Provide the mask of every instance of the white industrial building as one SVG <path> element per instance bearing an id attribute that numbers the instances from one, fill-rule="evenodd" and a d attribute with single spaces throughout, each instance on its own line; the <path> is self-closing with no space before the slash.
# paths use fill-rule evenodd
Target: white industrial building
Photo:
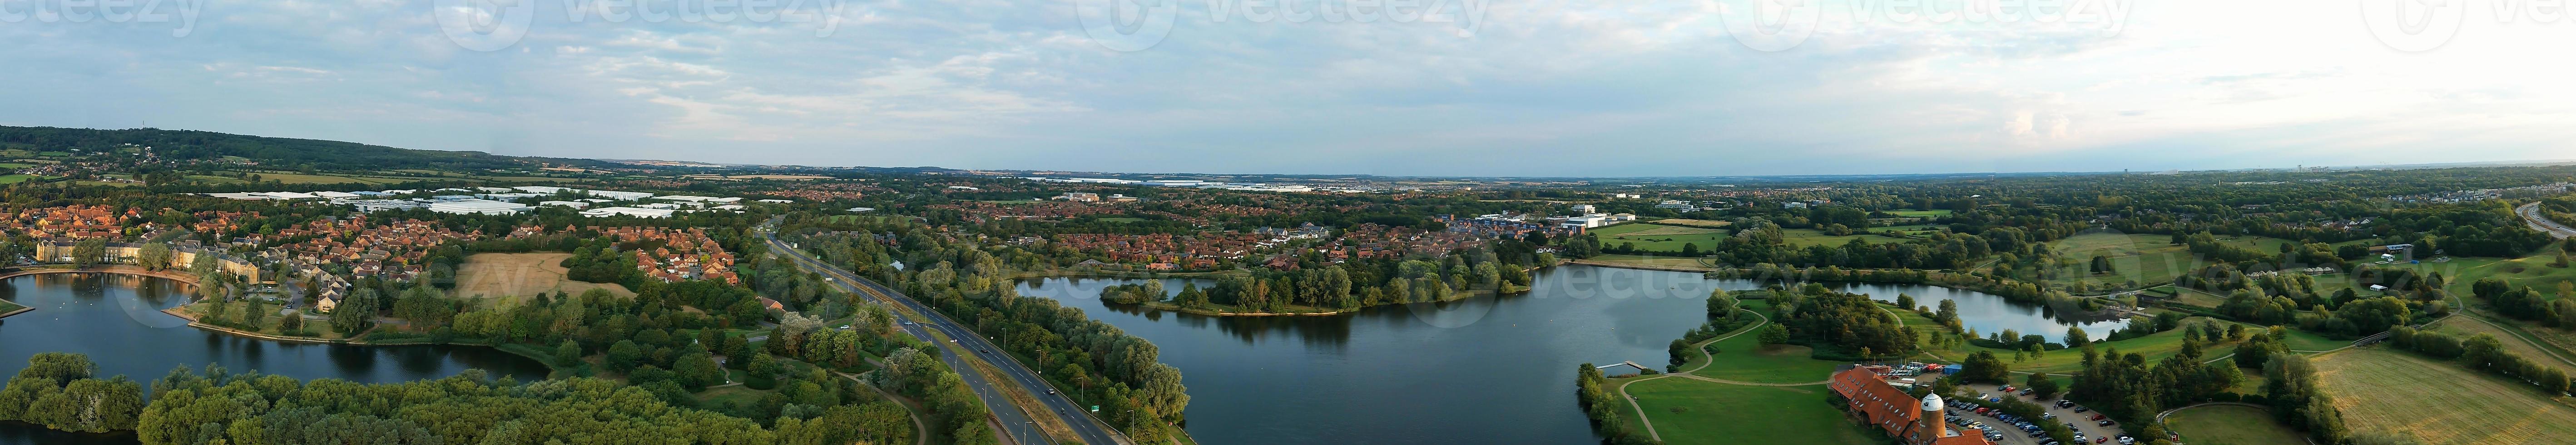
<path id="1" fill-rule="evenodd" d="M 567 207 L 577 209 L 587 208 L 591 203 L 575 201 L 544 201 L 537 204 L 540 206 L 552 206 Z"/>
<path id="2" fill-rule="evenodd" d="M 531 209 L 526 205 L 508 202 L 468 199 L 439 202 L 428 205 L 429 210 L 442 213 L 459 214 L 507 215 L 515 214 Z"/>
<path id="3" fill-rule="evenodd" d="M 650 198 L 656 195 L 652 193 L 640 192 L 607 191 L 605 190 L 587 190 L 586 193 L 592 196 L 618 200 L 640 200 Z"/>
<path id="4" fill-rule="evenodd" d="M 646 218 L 668 218 L 674 214 L 676 210 L 666 209 L 650 209 L 631 207 L 605 207 L 603 208 L 591 209 L 582 211 L 581 215 L 589 217 L 628 216 Z"/>

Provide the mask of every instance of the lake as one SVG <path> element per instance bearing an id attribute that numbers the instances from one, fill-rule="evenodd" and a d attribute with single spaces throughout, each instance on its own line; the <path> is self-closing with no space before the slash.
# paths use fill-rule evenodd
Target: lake
<path id="1" fill-rule="evenodd" d="M 509 375 L 523 382 L 543 379 L 549 371 L 542 363 L 491 348 L 471 346 L 358 346 L 278 342 L 227 335 L 185 326 L 188 321 L 159 311 L 187 302 L 191 286 L 165 279 L 120 275 L 86 274 L 50 274 L 0 280 L 0 297 L 37 310 L 0 320 L 0 378 L 15 375 L 35 353 L 66 352 L 88 354 L 101 378 L 121 374 L 148 385 L 178 366 L 202 367 L 212 362 L 237 373 L 249 371 L 307 379 L 334 378 L 365 383 L 384 383 L 448 377 L 470 368 L 483 369 L 494 376 Z M 24 424 L 0 423 L 0 445 L 79 443 L 134 443 L 133 435 L 109 436 L 66 434 Z"/>
<path id="2" fill-rule="evenodd" d="M 1633 361 L 1655 367 L 1664 362 L 1667 343 L 1704 322 L 1705 297 L 1712 289 L 1756 289 L 1763 283 L 1751 280 L 1707 280 L 1697 273 L 1563 265 L 1534 272 L 1532 290 L 1526 294 L 1380 307 L 1346 315 L 1281 317 L 1213 317 L 1105 303 L 1097 297 L 1103 287 L 1137 280 L 1055 278 L 1023 280 L 1018 289 L 1022 295 L 1050 298 L 1159 345 L 1161 361 L 1181 369 L 1191 397 L 1187 430 L 1207 444 L 1383 444 L 1598 443 L 1574 398 L 1575 365 Z M 1898 292 L 1914 295 L 1921 305 L 1935 305 L 1939 299 L 1959 299 L 1963 322 L 1983 332 L 2004 327 L 2056 337 L 2067 325 L 2043 317 L 2039 309 L 2013 305 L 1993 295 L 1928 286 L 1862 284 L 1843 288 L 1892 301 Z M 1166 280 L 1166 292 L 1177 293 L 1185 280 Z"/>

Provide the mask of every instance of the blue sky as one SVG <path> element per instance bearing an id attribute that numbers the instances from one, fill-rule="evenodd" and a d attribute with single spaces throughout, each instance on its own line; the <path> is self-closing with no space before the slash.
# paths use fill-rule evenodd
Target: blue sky
<path id="1" fill-rule="evenodd" d="M 1617 176 L 2152 170 L 2574 158 L 2576 89 L 2558 42 L 2576 32 L 2576 17 L 2498 14 L 2487 2 L 2466 2 L 2439 36 L 2375 34 L 2371 5 L 2400 0 L 2251 2 L 1926 0 L 1928 14 L 1892 0 L 1802 0 L 1783 10 L 1770 0 L 1672 1 L 1476 0 L 1290 0 L 1291 19 L 1267 1 L 1179 0 L 1169 9 L 1145 8 L 1133 30 L 1084 25 L 1116 0 L 781 1 L 785 14 L 767 18 L 607 17 L 632 1 L 504 0 L 525 10 L 458 0 L 261 1 L 143 0 L 170 18 L 98 16 L 75 24 L 83 4 L 64 0 L 0 0 L 0 68 L 0 124 L 116 128 L 151 126 L 523 155 L 756 163 L 1174 172 L 1426 175 Z M 1319 11 L 1374 12 L 1388 4 L 1441 10 L 1416 17 L 1332 21 Z M 732 8 L 739 0 L 650 0 L 648 8 Z M 1745 24 L 1781 10 L 1778 30 Z M 2034 2 L 2060 9 L 2004 10 Z"/>

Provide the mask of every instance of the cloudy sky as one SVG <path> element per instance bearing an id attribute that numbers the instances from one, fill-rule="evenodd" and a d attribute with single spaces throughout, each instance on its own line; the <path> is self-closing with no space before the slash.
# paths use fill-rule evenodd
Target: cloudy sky
<path id="1" fill-rule="evenodd" d="M 2157 1 L 1839 0 L 1610 1 L 1566 0 L 1288 0 L 1138 0 L 856 0 L 775 0 L 660 0 L 481 0 L 132 0 L 146 10 L 97 12 L 79 0 L 0 0 L 1 124 L 115 128 L 151 126 L 504 154 L 754 163 L 1128 171 L 1567 176 L 1717 175 L 2201 169 L 2576 158 L 2576 90 L 2563 44 L 2576 30 L 2566 13 L 2499 15 L 2491 2 L 2450 1 L 2451 8 L 2406 16 L 2382 10 L 2408 0 Z"/>

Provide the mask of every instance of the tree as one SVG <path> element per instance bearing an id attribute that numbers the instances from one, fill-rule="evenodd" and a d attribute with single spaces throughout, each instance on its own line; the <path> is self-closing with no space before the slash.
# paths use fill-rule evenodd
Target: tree
<path id="1" fill-rule="evenodd" d="M 644 355 L 637 343 L 630 339 L 617 341 L 608 349 L 605 358 L 605 362 L 610 369 L 615 371 L 624 372 L 634 370 Z"/>
<path id="2" fill-rule="evenodd" d="M 2025 381 L 2026 388 L 2031 389 L 2035 397 L 2043 400 L 2053 398 L 2061 389 L 2056 381 L 2046 372 L 2030 374 Z"/>
<path id="3" fill-rule="evenodd" d="M 168 243 L 152 242 L 143 245 L 139 250 L 137 256 L 138 264 L 150 271 L 159 271 L 168 268 L 172 259 L 172 251 Z"/>
<path id="4" fill-rule="evenodd" d="M 361 288 L 347 296 L 334 309 L 331 315 L 331 329 L 345 335 L 354 335 L 371 327 L 380 297 L 378 291 L 372 288 Z"/>
<path id="5" fill-rule="evenodd" d="M 1790 331 L 1783 325 L 1775 323 L 1765 327 L 1758 337 L 1760 342 L 1765 345 L 1779 345 L 1788 343 L 1790 340 Z"/>
<path id="6" fill-rule="evenodd" d="M 774 388 L 777 384 L 776 378 L 781 369 L 780 365 L 769 354 L 761 353 L 753 353 L 746 367 L 746 378 L 745 385 L 753 389 L 767 390 Z"/>
<path id="7" fill-rule="evenodd" d="M 583 362 L 584 355 L 578 342 L 570 339 L 566 339 L 560 343 L 553 353 L 557 365 L 567 367 L 577 366 Z"/>
<path id="8" fill-rule="evenodd" d="M 1963 369 L 1954 376 L 1964 382 L 1981 383 L 2008 384 L 2009 365 L 1991 351 L 1979 351 L 1970 355 L 1964 363 Z"/>
<path id="9" fill-rule="evenodd" d="M 1730 317 L 1740 305 L 1740 301 L 1730 295 L 1727 291 L 1722 289 L 1712 291 L 1707 302 L 1707 316 L 1714 319 L 1724 319 Z"/>
<path id="10" fill-rule="evenodd" d="M 103 260 L 107 239 L 94 237 L 80 240 L 75 244 L 72 254 L 75 265 L 80 268 L 86 268 L 97 264 Z"/>
<path id="11" fill-rule="evenodd" d="M 278 325 L 281 332 L 293 332 L 300 331 L 304 325 L 304 318 L 299 314 L 291 314 L 281 317 Z"/>

